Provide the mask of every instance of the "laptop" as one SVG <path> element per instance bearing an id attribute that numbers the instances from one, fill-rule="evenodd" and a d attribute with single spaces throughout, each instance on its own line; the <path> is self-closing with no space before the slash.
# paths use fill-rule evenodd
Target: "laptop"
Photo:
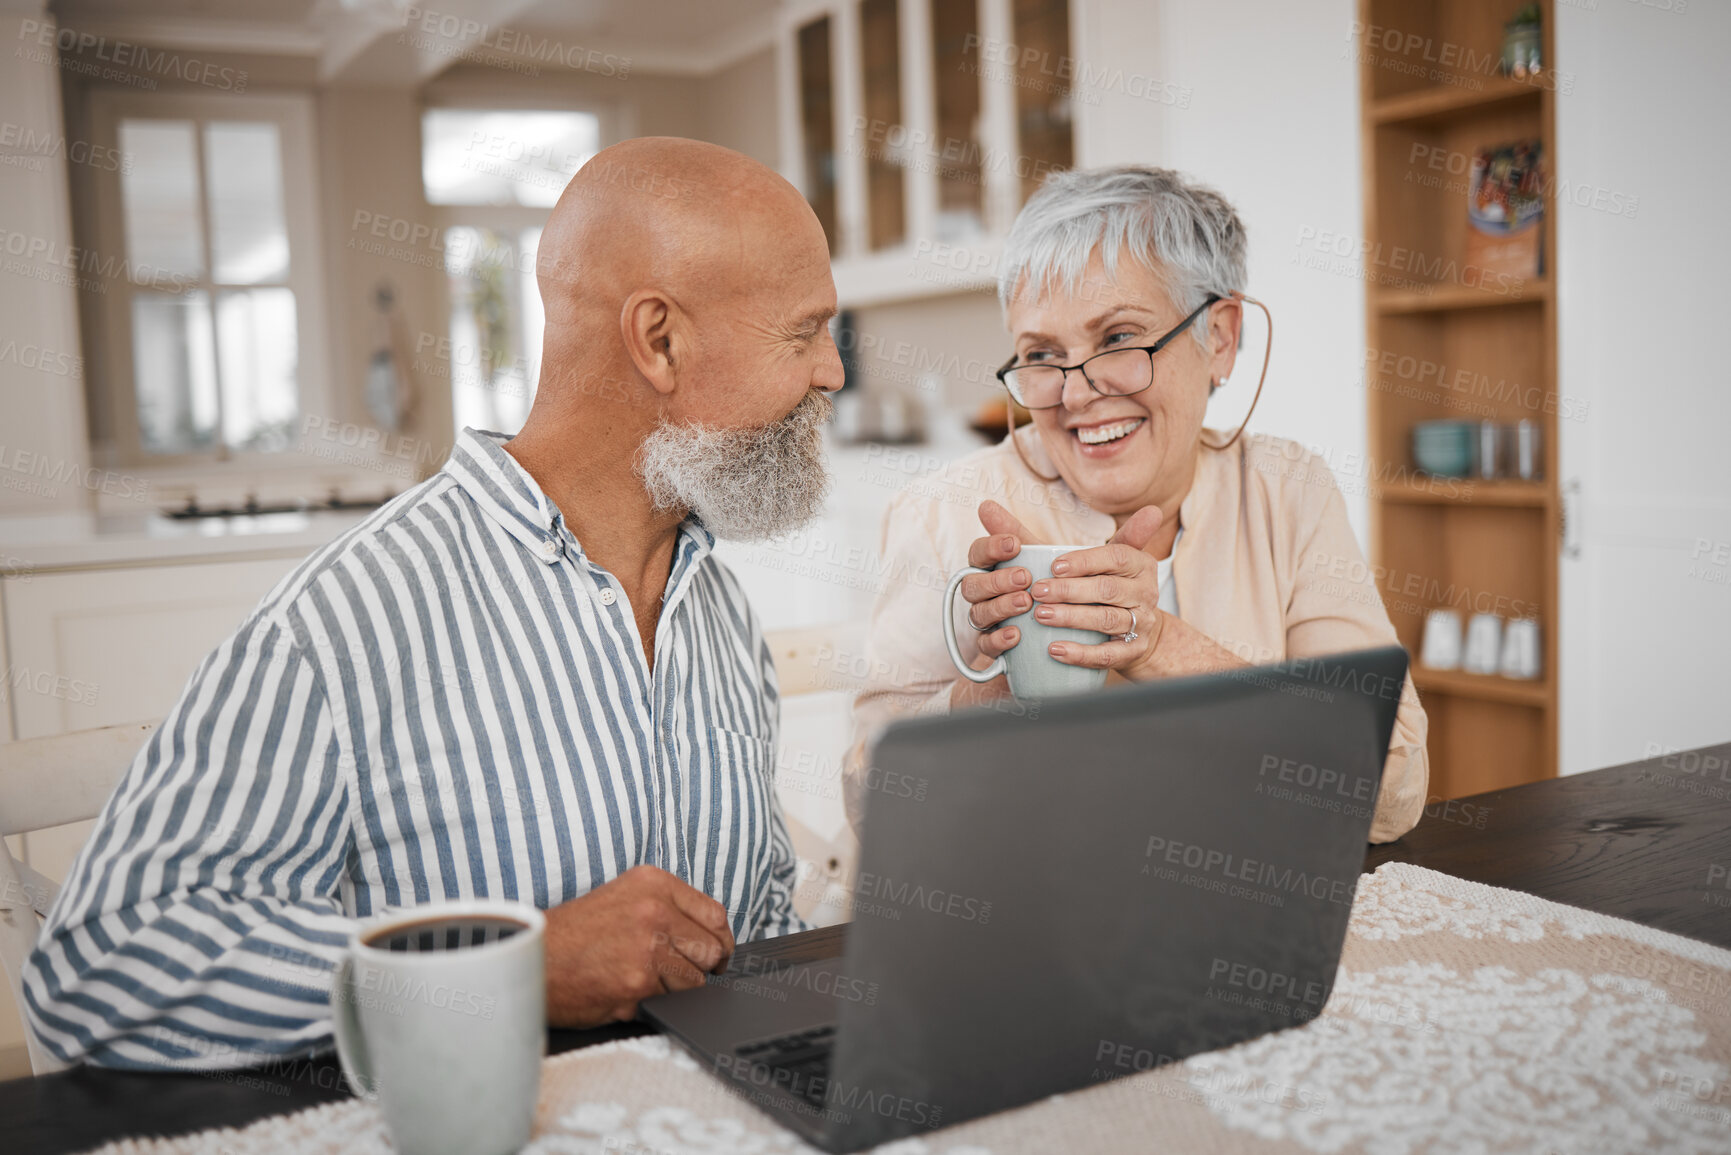
<path id="1" fill-rule="evenodd" d="M 873 748 L 852 917 L 839 956 L 791 966 L 749 955 L 703 987 L 645 1000 L 640 1013 L 766 1113 L 825 1151 L 847 1152 L 964 1121 L 1307 1022 L 1320 1012 L 1333 986 L 1408 660 L 1403 649 L 1390 647 L 896 723 Z"/>

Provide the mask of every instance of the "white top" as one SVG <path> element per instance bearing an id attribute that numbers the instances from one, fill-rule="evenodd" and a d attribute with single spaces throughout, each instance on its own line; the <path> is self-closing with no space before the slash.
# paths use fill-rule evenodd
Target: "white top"
<path id="1" fill-rule="evenodd" d="M 1173 576 L 1173 561 L 1177 552 L 1177 544 L 1182 538 L 1184 531 L 1180 525 L 1171 550 L 1166 558 L 1157 560 L 1157 577 L 1159 589 L 1158 608 L 1175 617 L 1180 616 L 1176 585 Z"/>

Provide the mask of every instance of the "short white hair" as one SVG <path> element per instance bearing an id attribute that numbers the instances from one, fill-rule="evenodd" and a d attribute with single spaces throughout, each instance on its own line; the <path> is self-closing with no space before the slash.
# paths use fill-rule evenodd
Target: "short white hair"
<path id="1" fill-rule="evenodd" d="M 1116 277 L 1118 263 L 1126 253 L 1159 276 L 1179 313 L 1189 315 L 1212 293 L 1222 297 L 1245 289 L 1246 233 L 1237 212 L 1223 196 L 1171 169 L 1135 166 L 1057 172 L 1046 179 L 1018 215 L 1004 244 L 999 281 L 999 301 L 1006 309 L 1020 292 L 1041 296 L 1060 290 L 1073 295 L 1080 287 L 1092 253 L 1098 248 L 1107 274 Z M 1199 322 L 1191 331 L 1206 347 L 1207 325 Z"/>

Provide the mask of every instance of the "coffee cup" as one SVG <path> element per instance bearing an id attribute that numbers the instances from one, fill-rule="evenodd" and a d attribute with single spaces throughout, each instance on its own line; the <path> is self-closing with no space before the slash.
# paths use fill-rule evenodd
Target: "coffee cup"
<path id="1" fill-rule="evenodd" d="M 531 905 L 501 900 L 462 900 L 408 908 L 363 923 L 352 936 L 333 978 L 331 1005 L 338 1054 L 347 1079 L 358 1096 L 378 1106 L 396 1150 L 406 1155 L 501 1155 L 521 1149 L 531 1138 L 546 1040 L 544 915 Z"/>
<path id="2" fill-rule="evenodd" d="M 1052 626 L 1035 620 L 1034 607 L 999 624 L 998 628 L 1014 625 L 1022 634 L 1016 645 L 979 671 L 972 668 L 962 656 L 957 642 L 955 596 L 964 577 L 993 571 L 968 566 L 951 577 L 943 598 L 943 627 L 948 651 L 959 672 L 971 681 L 984 683 L 1006 674 L 1013 697 L 1025 701 L 1098 690 L 1104 686 L 1108 670 L 1068 665 L 1051 656 L 1047 648 L 1052 642 L 1065 641 L 1095 646 L 1106 641 L 1108 635 L 1095 631 Z M 1024 545 L 1017 556 L 997 564 L 993 569 L 1025 568 L 1031 573 L 1031 585 L 1051 577 L 1051 565 L 1061 555 L 1090 547 L 1075 545 Z"/>

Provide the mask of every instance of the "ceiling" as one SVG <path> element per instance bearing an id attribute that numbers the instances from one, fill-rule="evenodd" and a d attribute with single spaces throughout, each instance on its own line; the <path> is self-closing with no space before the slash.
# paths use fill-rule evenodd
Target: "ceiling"
<path id="1" fill-rule="evenodd" d="M 450 66 L 472 40 L 477 50 L 497 55 L 496 44 L 527 42 L 608 53 L 629 59 L 633 71 L 705 74 L 769 45 L 782 0 L 414 0 L 273 0 L 52 0 L 49 6 L 63 27 L 135 42 L 204 50 L 317 56 L 325 79 L 379 84 L 430 79 Z M 424 25 L 436 27 L 442 18 L 447 27 L 481 28 L 451 37 L 404 37 Z"/>
<path id="2" fill-rule="evenodd" d="M 757 25 L 768 29 L 779 6 L 776 0 L 541 0 L 512 22 L 519 27 L 536 31 L 557 30 L 584 36 L 611 49 L 616 45 L 656 46 L 699 53 L 705 46 L 737 35 L 740 29 Z"/>

